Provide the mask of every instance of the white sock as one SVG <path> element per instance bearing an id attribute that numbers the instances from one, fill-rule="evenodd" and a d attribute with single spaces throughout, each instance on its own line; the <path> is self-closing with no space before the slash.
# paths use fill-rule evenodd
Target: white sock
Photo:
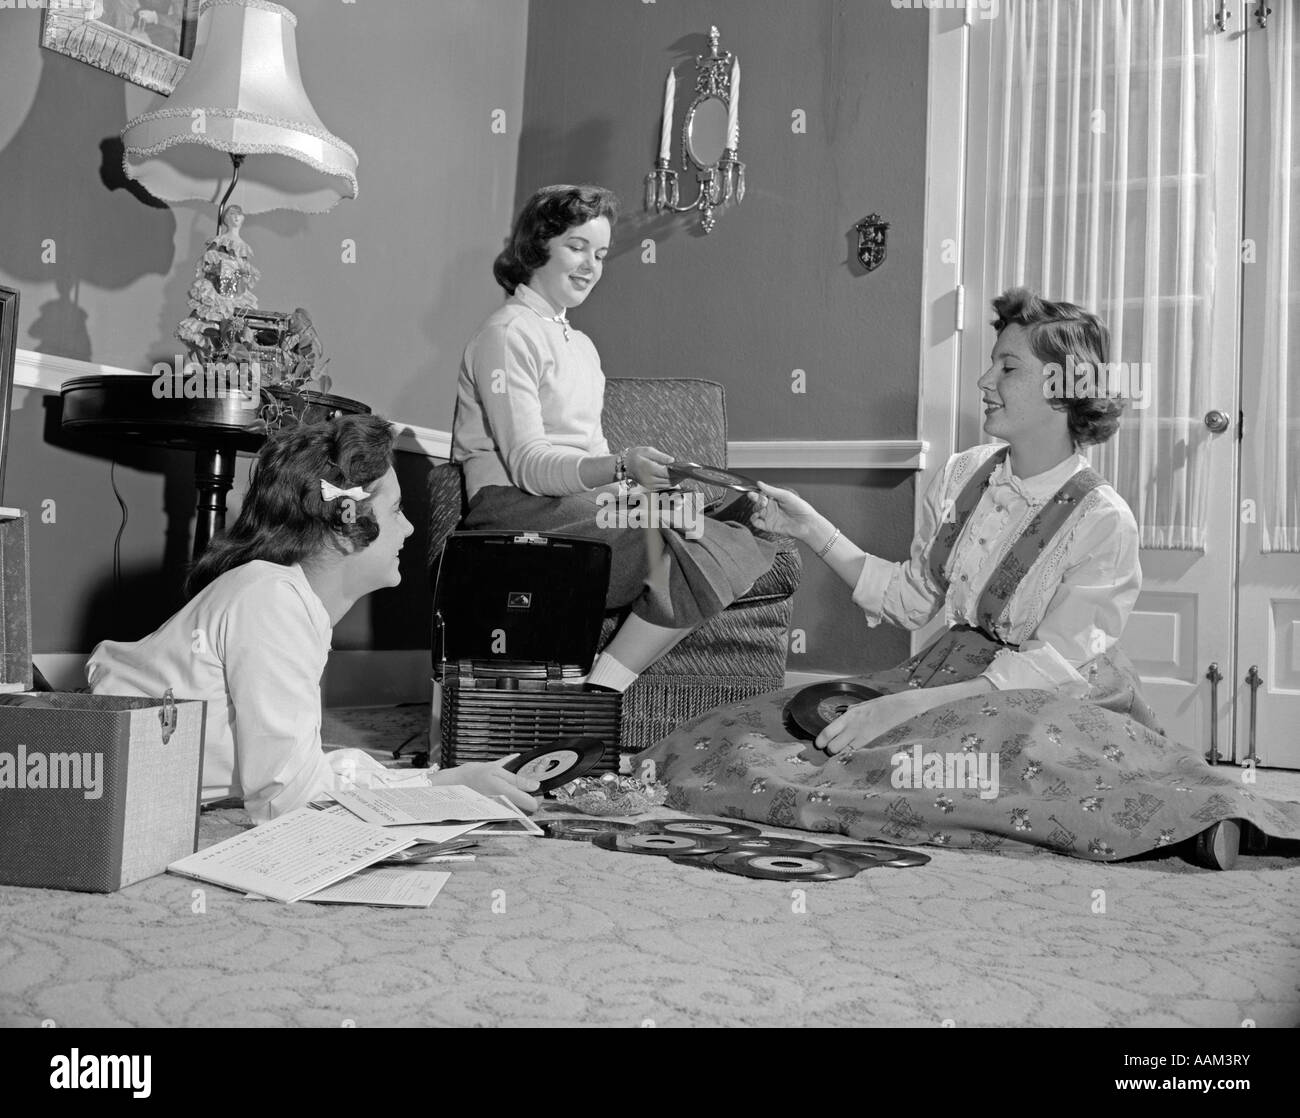
<path id="1" fill-rule="evenodd" d="M 623 693 L 638 677 L 638 673 L 631 671 L 609 654 L 602 652 L 596 659 L 587 678 L 589 684 L 610 688 Z"/>

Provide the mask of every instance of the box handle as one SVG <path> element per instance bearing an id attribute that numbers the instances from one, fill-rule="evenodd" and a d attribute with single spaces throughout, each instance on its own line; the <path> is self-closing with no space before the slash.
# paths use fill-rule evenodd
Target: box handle
<path id="1" fill-rule="evenodd" d="M 159 718 L 161 726 L 161 740 L 164 745 L 168 743 L 177 725 L 177 713 L 173 690 L 169 687 L 162 698 L 163 705 L 159 712 Z"/>

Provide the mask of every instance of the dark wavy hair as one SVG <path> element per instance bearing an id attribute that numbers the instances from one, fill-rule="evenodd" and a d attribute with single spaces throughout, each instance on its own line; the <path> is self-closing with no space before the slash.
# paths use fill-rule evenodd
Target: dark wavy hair
<path id="1" fill-rule="evenodd" d="M 1023 287 L 1008 290 L 993 300 L 992 306 L 997 316 L 992 324 L 999 336 L 1008 325 L 1017 324 L 1025 328 L 1032 351 L 1045 364 L 1052 363 L 1064 370 L 1071 361 L 1076 368 L 1087 365 L 1095 371 L 1097 390 L 1092 396 L 1061 395 L 1049 398 L 1050 407 L 1066 413 L 1069 432 L 1076 446 L 1105 443 L 1118 429 L 1127 400 L 1111 393 L 1103 382 L 1110 348 L 1109 330 L 1098 316 L 1072 303 L 1049 301 Z"/>
<path id="2" fill-rule="evenodd" d="M 356 486 L 368 489 L 392 467 L 394 436 L 391 424 L 376 415 L 349 415 L 328 422 L 295 426 L 273 435 L 261 449 L 240 513 L 233 526 L 212 541 L 188 574 L 186 592 L 191 598 L 225 572 L 257 559 L 287 566 L 319 553 L 336 540 L 346 539 L 363 548 L 375 540 L 380 529 L 368 502 L 324 501 L 321 492 L 321 479 L 346 490 Z"/>
<path id="3" fill-rule="evenodd" d="M 505 248 L 494 261 L 493 272 L 497 282 L 511 296 L 518 285 L 529 281 L 533 273 L 549 260 L 546 243 L 571 228 L 602 216 L 607 218 L 612 229 L 618 218 L 618 198 L 610 191 L 599 186 L 562 184 L 544 187 L 531 196 L 517 216 Z"/>

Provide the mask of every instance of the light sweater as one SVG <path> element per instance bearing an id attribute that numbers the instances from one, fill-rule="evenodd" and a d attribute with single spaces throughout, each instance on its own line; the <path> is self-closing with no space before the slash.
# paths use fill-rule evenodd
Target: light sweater
<path id="1" fill-rule="evenodd" d="M 994 634 L 1020 651 L 1001 650 L 984 673 L 997 689 L 1056 688 L 1078 699 L 1090 688 L 1081 669 L 1118 642 L 1141 588 L 1137 526 L 1130 508 L 1110 485 L 1101 485 L 1087 494 L 1071 517 L 1033 563 L 1008 603 L 1005 620 Z M 896 563 L 869 554 L 852 597 L 873 627 L 884 619 L 911 630 L 922 627 L 942 609 L 945 625 L 979 625 L 976 612 L 983 589 L 1030 520 L 1072 475 L 1088 466 L 1087 458 L 1075 454 L 1047 471 L 1025 480 L 1012 475 L 1009 459 L 1000 463 L 958 538 L 945 569 L 949 584 L 945 594 L 931 580 L 928 553 L 944 521 L 971 476 L 1002 444 L 983 445 L 953 456 L 927 491 L 908 562 Z"/>
<path id="2" fill-rule="evenodd" d="M 451 459 L 462 464 L 469 498 L 486 485 L 511 485 L 534 495 L 558 496 L 591 490 L 578 476 L 581 459 L 610 453 L 600 425 L 605 381 L 596 347 L 587 336 L 559 316 L 548 302 L 523 283 L 501 308 L 491 315 L 467 347 L 459 376 Z"/>
<path id="3" fill-rule="evenodd" d="M 332 629 L 327 611 L 299 565 L 287 566 L 256 560 L 222 574 L 152 634 L 136 642 L 103 641 L 94 649 L 86 670 L 93 693 L 160 698 L 169 687 L 177 698 L 207 700 L 202 788 L 203 801 L 241 795 L 254 822 L 264 822 L 295 809 L 334 786 L 334 762 L 357 763 L 356 750 L 322 753 L 320 683 L 330 649 Z M 373 767 L 367 756 L 361 767 Z"/>

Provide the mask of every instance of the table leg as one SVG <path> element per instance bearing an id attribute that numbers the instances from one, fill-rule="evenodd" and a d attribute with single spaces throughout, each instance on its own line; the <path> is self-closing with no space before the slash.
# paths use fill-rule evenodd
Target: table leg
<path id="1" fill-rule="evenodd" d="M 233 485 L 237 452 L 230 446 L 217 446 L 196 451 L 195 480 L 197 491 L 197 514 L 192 557 L 197 560 L 202 554 L 211 538 L 225 529 L 226 497 Z"/>

